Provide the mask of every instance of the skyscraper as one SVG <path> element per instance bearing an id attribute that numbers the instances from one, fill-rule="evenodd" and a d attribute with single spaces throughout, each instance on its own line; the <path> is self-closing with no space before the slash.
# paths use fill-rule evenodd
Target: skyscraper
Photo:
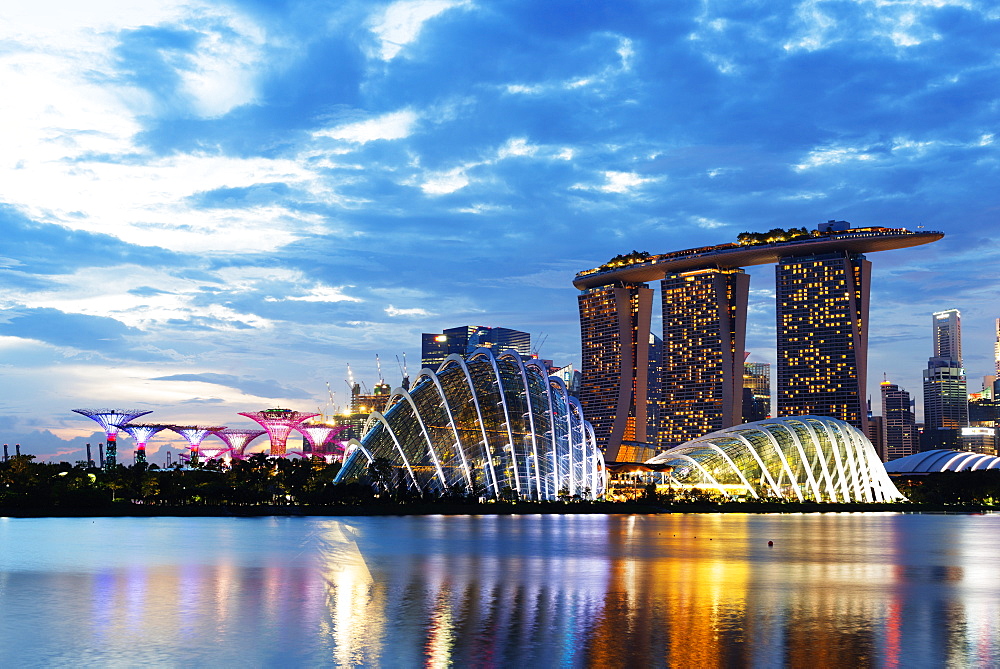
<path id="1" fill-rule="evenodd" d="M 743 364 L 749 277 L 742 269 L 705 268 L 684 272 L 668 274 L 661 282 L 664 360 L 670 363 L 664 365 L 659 405 L 660 427 L 656 442 L 660 449 L 680 444 L 742 422 Z"/>
<path id="2" fill-rule="evenodd" d="M 961 337 L 960 312 L 956 310 L 946 310 L 932 314 L 933 353 L 923 374 L 924 410 L 925 434 L 940 430 L 957 431 L 968 426 L 968 405 L 967 380 L 961 357 Z M 928 435 L 928 444 L 936 446 L 950 444 L 958 448 L 959 435 L 955 431 L 954 435 Z"/>
<path id="3" fill-rule="evenodd" d="M 864 407 L 867 353 L 868 309 L 871 265 L 862 254 L 925 244 L 941 239 L 944 233 L 877 227 L 851 229 L 844 221 L 831 221 L 811 231 L 801 228 L 738 235 L 738 241 L 656 255 L 638 251 L 616 256 L 599 267 L 577 273 L 573 283 L 579 294 L 583 358 L 581 400 L 588 420 L 594 425 L 598 443 L 609 460 L 639 459 L 621 454 L 623 442 L 636 452 L 645 441 L 649 451 L 742 422 L 742 361 L 748 289 L 744 266 L 777 263 L 778 321 L 777 416 L 812 414 L 842 419 L 863 430 L 868 418 Z M 662 387 L 652 396 L 653 416 L 647 420 L 645 394 L 654 384 L 649 383 L 650 344 L 647 339 L 652 297 L 647 282 L 661 281 L 663 317 Z"/>
<path id="4" fill-rule="evenodd" d="M 1000 377 L 1000 317 L 995 322 L 995 327 L 996 333 L 994 347 L 995 375 Z"/>
<path id="5" fill-rule="evenodd" d="M 871 265 L 862 254 L 839 251 L 830 253 L 782 258 L 776 268 L 777 363 L 777 412 L 779 416 L 814 415 L 838 418 L 866 432 L 867 414 L 863 401 L 866 386 L 869 300 Z"/>
<path id="6" fill-rule="evenodd" d="M 421 365 L 435 370 L 451 353 L 465 356 L 480 347 L 495 349 L 498 354 L 508 350 L 513 350 L 526 357 L 532 354 L 529 333 L 501 327 L 471 326 L 460 326 L 446 329 L 441 333 L 422 333 Z"/>
<path id="7" fill-rule="evenodd" d="M 910 393 L 887 380 L 881 383 L 883 441 L 886 454 L 886 460 L 892 460 L 917 453 L 919 448 L 914 416 L 911 406 Z"/>
<path id="8" fill-rule="evenodd" d="M 603 285 L 585 290 L 578 296 L 582 343 L 582 383 L 579 398 L 586 417 L 592 424 L 597 442 L 608 460 L 636 460 L 651 457 L 654 453 L 646 454 L 649 350 L 648 340 L 651 320 L 653 290 L 644 285 Z"/>

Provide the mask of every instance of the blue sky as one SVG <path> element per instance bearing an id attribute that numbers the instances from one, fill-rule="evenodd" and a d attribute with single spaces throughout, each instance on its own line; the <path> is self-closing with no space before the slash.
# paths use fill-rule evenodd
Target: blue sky
<path id="1" fill-rule="evenodd" d="M 566 364 L 580 362 L 574 274 L 631 249 L 663 252 L 733 240 L 740 231 L 816 224 L 825 220 L 943 230 L 943 242 L 874 255 L 870 372 L 873 391 L 884 372 L 920 398 L 920 373 L 930 352 L 930 313 L 948 307 L 962 311 L 966 364 L 972 385 L 992 368 L 993 319 L 1000 316 L 996 276 L 1000 204 L 1000 13 L 995 4 L 955 0 L 848 2 L 475 2 L 470 0 L 187 2 L 13 0 L 0 6 L 0 432 L 43 458 L 76 459 L 83 440 L 97 441 L 90 423 L 69 409 L 94 406 L 153 408 L 148 421 L 243 425 L 239 412 L 279 405 L 309 411 L 325 404 L 327 381 L 343 401 L 347 363 L 370 386 L 376 381 L 375 354 L 380 353 L 389 382 L 399 381 L 394 356 L 404 353 L 416 368 L 421 333 L 464 324 L 499 325 L 547 335 L 541 356 Z M 748 346 L 757 360 L 773 361 L 773 269 L 754 268 Z M 151 452 L 169 448 L 163 438 L 153 438 Z"/>

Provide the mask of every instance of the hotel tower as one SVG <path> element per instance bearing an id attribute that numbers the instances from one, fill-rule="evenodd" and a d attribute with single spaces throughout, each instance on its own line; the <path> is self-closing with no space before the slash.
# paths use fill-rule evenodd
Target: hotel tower
<path id="1" fill-rule="evenodd" d="M 872 268 L 864 253 L 921 245 L 943 238 L 943 233 L 878 227 L 853 229 L 844 221 L 831 221 L 810 232 L 803 229 L 742 236 L 740 242 L 655 255 L 634 252 L 576 275 L 573 286 L 578 287 L 582 344 L 582 377 L 580 398 L 586 418 L 593 424 L 597 441 L 609 461 L 642 461 L 660 451 L 742 422 L 743 364 L 750 280 L 743 266 L 776 264 L 777 369 L 776 373 L 777 416 L 816 415 L 841 419 L 865 432 L 867 427 L 866 396 L 869 297 Z M 659 384 L 649 383 L 649 348 L 653 281 L 659 281 L 663 324 Z"/>

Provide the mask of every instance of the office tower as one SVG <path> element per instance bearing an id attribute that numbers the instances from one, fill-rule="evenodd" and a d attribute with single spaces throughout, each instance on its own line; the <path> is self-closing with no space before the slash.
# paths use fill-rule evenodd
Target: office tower
<path id="1" fill-rule="evenodd" d="M 746 312 L 749 289 L 749 276 L 740 268 L 723 269 L 707 268 L 666 275 L 660 284 L 663 314 L 663 357 L 669 363 L 664 366 L 659 407 L 661 424 L 656 445 L 661 448 L 677 445 L 742 422 L 743 357 L 746 325 Z"/>
<path id="2" fill-rule="evenodd" d="M 1000 319 L 996 319 L 995 324 L 996 335 L 995 338 L 994 350 L 995 372 L 996 376 L 1000 377 Z"/>
<path id="3" fill-rule="evenodd" d="M 892 460 L 914 454 L 919 450 L 914 414 L 912 410 L 910 394 L 905 390 L 888 381 L 883 381 L 881 385 L 883 440 L 887 460 Z"/>
<path id="4" fill-rule="evenodd" d="M 422 341 L 421 362 L 423 367 L 435 369 L 451 354 L 457 354 L 464 357 L 480 347 L 493 349 L 497 354 L 513 349 L 526 358 L 532 354 L 529 333 L 501 327 L 471 326 L 460 326 L 443 330 L 441 334 L 433 333 L 422 333 Z"/>
<path id="5" fill-rule="evenodd" d="M 871 264 L 863 255 L 846 251 L 780 258 L 776 268 L 777 370 L 777 412 L 778 416 L 813 415 L 838 418 L 866 432 L 867 415 L 863 401 L 866 386 L 868 322 Z"/>
<path id="6" fill-rule="evenodd" d="M 602 285 L 583 291 L 578 297 L 581 327 L 582 351 L 582 379 L 580 401 L 586 418 L 593 426 L 598 446 L 609 461 L 646 459 L 647 424 L 648 336 L 650 329 L 653 290 L 644 284 Z"/>
<path id="7" fill-rule="evenodd" d="M 960 313 L 956 310 L 947 310 L 932 314 L 933 353 L 923 374 L 925 433 L 940 430 L 956 431 L 968 426 L 968 404 L 967 381 L 961 358 L 961 338 Z M 934 444 L 952 441 L 957 448 L 960 435 L 956 432 L 944 442 L 940 442 L 941 435 L 934 439 Z"/>
<path id="8" fill-rule="evenodd" d="M 947 310 L 934 313 L 932 318 L 933 336 L 933 357 L 952 360 L 958 362 L 960 367 L 962 360 L 960 311 L 956 310 Z"/>
<path id="9" fill-rule="evenodd" d="M 761 362 L 744 362 L 743 389 L 743 422 L 745 423 L 763 420 L 770 416 L 771 396 L 770 371 L 770 364 Z"/>
<path id="10" fill-rule="evenodd" d="M 878 416 L 868 415 L 868 431 L 866 435 L 873 445 L 881 461 L 886 462 L 888 459 L 885 447 L 884 436 L 884 421 L 882 416 Z"/>

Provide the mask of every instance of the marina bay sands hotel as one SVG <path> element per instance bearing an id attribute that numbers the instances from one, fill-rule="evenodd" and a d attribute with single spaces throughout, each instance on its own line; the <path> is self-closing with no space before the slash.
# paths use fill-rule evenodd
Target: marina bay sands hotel
<path id="1" fill-rule="evenodd" d="M 801 229 L 740 235 L 740 242 L 655 255 L 636 253 L 618 257 L 602 266 L 576 274 L 582 338 L 581 404 L 608 461 L 644 461 L 658 451 L 742 422 L 743 367 L 749 286 L 745 265 L 776 264 L 777 383 L 777 416 L 812 415 L 838 418 L 867 431 L 866 384 L 871 263 L 863 254 L 915 246 L 939 240 L 944 233 L 877 227 L 851 229 L 847 222 L 829 221 L 812 232 Z M 663 329 L 662 348 L 655 363 L 661 370 L 650 385 L 650 336 L 653 296 L 652 281 L 660 281 Z M 649 410 L 659 413 L 650 431 Z"/>

